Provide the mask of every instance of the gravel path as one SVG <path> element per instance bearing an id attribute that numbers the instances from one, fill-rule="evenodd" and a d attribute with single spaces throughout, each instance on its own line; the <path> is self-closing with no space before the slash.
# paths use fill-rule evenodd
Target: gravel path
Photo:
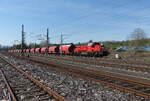
<path id="1" fill-rule="evenodd" d="M 121 92 L 117 90 L 110 88 L 106 86 L 103 86 L 99 84 L 92 82 L 88 82 L 81 79 L 66 75 L 67 74 L 60 73 L 46 69 L 46 66 L 42 66 L 38 64 L 34 63 L 35 64 L 29 63 L 28 64 L 25 60 L 21 60 L 8 57 L 10 58 L 12 62 L 18 64 L 20 68 L 21 68 L 30 74 L 31 74 L 37 79 L 44 83 L 55 91 L 57 92 L 68 99 L 70 101 L 144 101 L 144 99 L 142 97 L 136 96 L 132 94 Z"/>

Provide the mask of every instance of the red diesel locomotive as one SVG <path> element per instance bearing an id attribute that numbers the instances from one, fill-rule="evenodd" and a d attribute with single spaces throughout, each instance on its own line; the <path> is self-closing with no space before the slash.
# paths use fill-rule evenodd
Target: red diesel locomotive
<path id="1" fill-rule="evenodd" d="M 82 45 L 76 46 L 75 50 L 74 51 L 75 54 L 78 55 L 91 56 L 104 56 L 108 55 L 108 48 L 107 50 L 105 46 L 101 44 L 101 46 L 99 43 L 93 42 L 95 43 L 90 43 L 86 45 Z"/>

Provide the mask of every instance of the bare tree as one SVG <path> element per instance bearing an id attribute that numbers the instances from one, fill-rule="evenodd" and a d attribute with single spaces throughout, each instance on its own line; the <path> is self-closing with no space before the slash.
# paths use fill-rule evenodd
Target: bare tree
<path id="1" fill-rule="evenodd" d="M 131 35 L 131 40 L 141 40 L 146 39 L 146 34 L 143 29 L 139 28 L 136 28 Z"/>
<path id="2" fill-rule="evenodd" d="M 136 47 L 134 48 L 137 49 L 141 46 L 145 45 L 145 41 L 147 41 L 145 39 L 147 38 L 146 34 L 143 29 L 139 28 L 136 28 L 130 36 L 129 39 L 130 37 L 131 42 L 131 46 L 132 46 Z"/>

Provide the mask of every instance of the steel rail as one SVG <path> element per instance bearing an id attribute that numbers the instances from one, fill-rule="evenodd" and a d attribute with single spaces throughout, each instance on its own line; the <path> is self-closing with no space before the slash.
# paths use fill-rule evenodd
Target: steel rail
<path id="1" fill-rule="evenodd" d="M 13 91 L 4 73 L 3 70 L 0 69 L 0 71 L 3 77 L 5 83 L 11 96 L 12 101 L 17 101 L 17 99 L 14 93 L 13 92 Z"/>
<path id="2" fill-rule="evenodd" d="M 150 85 L 145 83 L 140 82 L 136 80 L 131 80 L 127 79 L 124 77 L 120 77 L 120 75 L 118 75 L 112 76 L 109 71 L 106 75 L 103 71 L 101 72 L 93 71 L 86 69 L 73 68 L 73 66 L 69 66 L 69 67 L 65 65 L 65 66 L 61 64 L 54 62 L 56 63 L 54 63 L 47 61 L 44 60 L 44 61 L 38 59 L 34 59 L 22 57 L 22 59 L 26 59 L 31 61 L 32 62 L 38 63 L 49 66 L 49 69 L 51 65 L 52 66 L 51 69 L 55 69 L 55 70 L 63 72 L 68 74 L 71 75 L 77 76 L 84 79 L 88 80 L 92 80 L 108 86 L 119 90 L 122 91 L 128 92 L 133 94 L 141 96 L 147 99 L 149 99 L 150 98 L 150 94 L 149 93 L 145 93 L 144 91 L 139 91 L 135 89 L 132 88 L 132 86 L 138 86 L 138 88 L 142 88 L 141 87 L 144 89 L 146 87 L 145 91 L 146 90 L 150 90 Z M 111 80 L 119 81 L 129 83 L 127 84 L 131 85 L 131 89 L 130 87 L 126 87 L 110 82 L 99 79 L 100 78 L 105 78 Z"/>
<path id="3" fill-rule="evenodd" d="M 38 59 L 34 59 L 23 57 L 20 58 L 25 59 L 26 59 L 32 62 L 39 63 L 45 65 L 46 65 L 50 68 L 60 72 L 63 72 L 67 74 L 82 78 L 88 80 L 90 80 L 95 81 L 108 86 L 119 90 L 122 91 L 128 92 L 133 94 L 141 96 L 147 99 L 150 99 L 150 91 L 150 85 L 142 82 L 137 81 L 139 80 L 134 79 L 132 80 L 126 79 L 126 77 L 120 77 L 120 75 L 111 76 L 113 75 L 109 73 L 111 72 L 106 73 L 106 71 L 104 74 L 104 71 L 100 72 L 96 71 L 93 71 L 86 69 L 73 68 L 73 66 L 69 66 L 69 68 L 67 65 L 61 64 L 57 62 L 53 63 L 52 62 L 43 60 L 44 61 Z M 125 82 L 129 85 L 131 85 L 131 87 L 122 86 L 122 85 L 118 85 L 112 82 L 109 82 L 109 80 L 119 81 L 121 81 L 123 85 L 124 81 Z M 145 92 L 141 90 L 141 91 L 134 89 L 136 87 L 141 88 L 146 90 L 146 91 L 148 90 L 149 92 L 147 93 L 145 93 Z M 103 80 L 103 78 L 104 78 L 108 79 L 108 81 Z M 129 78 L 132 76 L 128 76 Z M 146 89 L 145 88 L 146 86 Z"/>
<path id="4" fill-rule="evenodd" d="M 135 90 L 125 87 L 120 86 L 112 83 L 108 83 L 106 80 L 106 82 L 101 80 L 98 80 L 94 78 L 89 76 L 89 75 L 93 75 L 94 76 L 94 73 L 91 73 L 84 70 L 82 70 L 76 71 L 76 74 L 75 71 L 75 69 L 69 68 L 71 69 L 65 68 L 64 67 L 63 72 L 64 72 L 68 74 L 77 76 L 81 78 L 83 78 L 87 80 L 90 80 L 95 81 L 108 86 L 119 90 L 122 91 L 128 92 L 134 94 L 147 98 L 150 98 L 150 95 L 139 91 Z M 107 75 L 103 76 L 105 79 L 105 76 L 111 80 L 111 79 L 120 80 L 113 77 L 110 76 L 110 75 Z M 57 68 L 57 71 L 60 71 L 58 70 L 63 68 Z M 138 83 L 133 82 L 131 83 L 136 84 Z M 83 73 L 85 73 L 86 71 L 87 73 L 84 75 L 83 74 Z M 100 75 L 95 75 L 95 76 L 99 76 L 100 78 Z M 127 82 L 126 78 L 124 81 Z M 142 84 L 137 84 L 139 85 L 140 85 Z M 40 63 L 42 62 L 37 62 Z M 80 73 L 81 73 L 82 73 L 81 75 Z M 146 86 L 145 84 L 144 86 Z"/>
<path id="5" fill-rule="evenodd" d="M 102 66 L 106 67 L 107 66 L 114 68 L 116 68 L 128 70 L 135 71 L 140 72 L 138 71 L 143 72 L 149 72 L 150 74 L 150 65 L 140 65 L 140 63 L 136 64 L 129 62 L 131 63 L 126 63 L 122 61 L 118 60 L 113 61 L 114 59 L 111 61 L 111 59 L 110 59 L 106 61 L 105 60 L 107 59 L 97 59 L 99 60 L 95 59 L 94 60 L 92 59 L 89 60 L 89 59 L 85 57 L 84 59 L 77 58 L 79 57 L 74 58 L 66 57 L 68 56 L 60 57 L 56 56 L 56 57 L 44 55 L 43 56 L 42 54 L 43 58 L 54 59 L 62 60 L 62 59 L 64 60 L 76 62 L 80 62 L 92 65 Z M 34 54 L 30 54 L 31 57 L 39 57 L 39 55 Z M 114 63 L 118 61 L 119 61 L 118 63 Z M 75 57 L 74 55 L 73 57 Z"/>
<path id="6" fill-rule="evenodd" d="M 37 80 L 35 79 L 31 76 L 25 72 L 20 69 L 17 68 L 17 65 L 11 63 L 7 60 L 5 60 L 7 59 L 1 56 L 0 57 L 0 58 L 6 62 L 10 65 L 20 73 L 27 77 L 27 78 L 33 82 L 38 86 L 48 93 L 48 94 L 53 96 L 57 101 L 68 101 L 63 97 L 61 96 L 57 93 L 48 87 L 43 84 Z M 15 101 L 15 100 L 14 99 L 14 101 Z"/>
<path id="7" fill-rule="evenodd" d="M 73 57 L 77 59 L 83 59 L 87 60 L 89 57 L 92 62 L 92 60 L 96 61 L 94 60 L 99 61 L 108 61 L 114 63 L 114 62 L 118 62 L 124 64 L 137 64 L 139 67 L 139 65 L 144 66 L 150 66 L 150 63 L 144 63 L 141 61 L 135 61 L 131 60 L 133 61 L 121 59 L 117 59 L 103 58 L 90 57 L 78 56 L 72 56 L 64 55 L 60 57 L 59 55 L 51 55 L 51 57 L 55 57 L 59 58 L 70 59 Z M 32 56 L 38 56 L 40 55 L 34 54 L 29 54 Z M 47 55 L 39 54 L 45 57 L 50 57 Z"/>
<path id="8" fill-rule="evenodd" d="M 94 61 L 96 62 L 90 60 L 90 62 L 87 61 L 82 59 L 83 60 L 76 60 L 78 59 L 74 60 L 64 59 L 62 60 L 69 61 L 74 61 L 72 62 L 76 61 L 74 62 L 80 62 L 88 64 L 95 65 L 95 62 L 98 67 L 99 66 L 109 67 L 116 68 L 128 70 L 135 71 L 140 72 L 138 71 L 142 72 L 146 72 L 150 73 L 150 68 L 149 67 L 135 66 L 132 64 L 133 65 L 125 64 L 119 64 L 121 63 L 118 64 L 104 61 Z M 34 57 L 39 57 L 37 56 L 31 56 Z M 49 58 L 51 57 L 47 57 L 45 58 Z"/>
<path id="9" fill-rule="evenodd" d="M 17 58 L 27 59 L 32 61 L 39 62 L 39 63 L 43 63 L 48 65 L 52 65 L 51 63 L 53 63 L 53 64 L 59 64 L 55 62 L 55 63 L 54 63 L 54 61 L 50 61 L 50 60 L 42 59 L 42 58 L 36 58 L 36 60 L 34 59 L 34 57 L 31 58 L 26 58 L 26 57 L 19 57 L 19 56 L 16 56 Z M 89 72 L 89 71 L 91 72 L 92 71 L 95 72 L 95 74 L 98 74 L 98 75 L 101 74 L 101 71 L 102 71 L 106 73 L 106 71 L 101 70 L 100 72 L 99 70 L 92 70 L 92 69 L 88 69 L 86 68 L 84 69 L 86 72 Z M 148 83 L 150 83 L 150 80 L 147 79 L 144 79 L 144 78 L 137 78 L 138 77 L 132 76 L 132 77 L 136 78 L 136 81 L 138 81 L 139 82 L 139 80 L 143 79 L 143 80 L 145 80 L 145 81 L 149 81 L 149 82 L 147 82 L 148 85 L 150 85 L 150 84 L 148 84 Z M 70 65 L 70 64 L 62 64 L 62 63 L 59 63 L 61 65 L 62 64 L 62 65 L 74 66 L 75 68 L 76 66 L 73 65 Z M 121 75 L 118 77 L 116 76 L 113 78 L 120 79 L 120 77 Z M 131 80 L 131 76 L 127 76 L 123 78 L 127 78 L 130 77 Z M 121 74 L 121 73 L 115 73 L 115 74 Z M 83 70 L 82 68 L 81 69 L 79 68 L 78 69 Z M 142 82 L 142 84 L 146 84 Z M 107 72 L 109 74 L 110 72 Z M 40 60 L 42 60 L 41 62 Z M 54 67 L 55 65 L 53 65 Z M 69 67 L 68 69 L 70 69 Z M 132 78 L 132 79 L 134 79 Z M 129 81 L 129 80 L 127 79 Z M 32 58 L 33 58 L 33 59 Z M 34 59 L 34 60 L 33 59 Z M 112 74 L 112 73 L 111 73 Z M 132 81 L 133 82 L 133 81 Z"/>

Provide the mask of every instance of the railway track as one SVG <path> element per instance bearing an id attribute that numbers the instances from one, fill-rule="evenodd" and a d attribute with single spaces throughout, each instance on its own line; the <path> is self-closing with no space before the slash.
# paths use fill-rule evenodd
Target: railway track
<path id="1" fill-rule="evenodd" d="M 134 60 L 122 59 L 115 59 L 105 58 L 91 57 L 77 56 L 63 55 L 55 55 L 51 54 L 53 55 L 43 54 L 38 55 L 40 54 L 28 54 L 31 56 L 40 56 L 48 58 L 51 57 L 51 58 L 64 59 L 71 60 L 72 59 L 76 59 L 81 61 L 82 60 L 94 62 L 99 63 L 97 62 L 112 63 L 113 64 L 118 63 L 116 64 L 120 63 L 118 64 L 122 65 L 137 66 L 146 67 L 150 67 L 150 63 L 148 62 L 138 61 L 136 60 L 132 61 Z"/>
<path id="2" fill-rule="evenodd" d="M 9 62 L 6 58 L 2 57 L 0 57 L 0 62 L 5 64 L 5 67 L 1 67 L 0 72 L 2 75 L 4 79 L 6 85 L 9 90 L 10 94 L 10 101 L 68 101 L 65 98 L 59 95 L 55 92 L 51 90 L 51 89 L 47 87 L 43 84 L 35 79 L 33 77 L 22 70 L 17 68 L 17 66 Z"/>
<path id="3" fill-rule="evenodd" d="M 116 59 L 102 58 L 90 57 L 76 56 L 65 56 L 53 55 L 49 56 L 47 55 L 43 55 L 43 57 L 50 57 L 55 58 L 59 59 L 57 58 L 62 59 L 67 59 L 71 60 L 71 59 L 86 60 L 87 61 L 88 60 L 96 62 L 107 62 L 108 60 L 108 63 L 114 63 L 112 64 L 117 63 L 128 65 L 141 66 L 147 67 L 150 67 L 150 63 L 145 63 L 142 61 L 132 61 L 134 60 L 130 61 L 132 60 L 122 59 Z M 35 55 L 35 54 L 32 56 L 37 56 L 39 55 Z"/>
<path id="4" fill-rule="evenodd" d="M 67 61 L 74 62 L 83 63 L 91 65 L 101 66 L 106 67 L 111 67 L 121 69 L 130 70 L 130 71 L 145 72 L 150 73 L 150 65 L 144 65 L 132 64 L 134 63 L 130 64 L 132 63 L 129 64 L 124 62 L 120 62 L 116 63 L 117 62 L 114 62 L 118 60 L 112 61 L 108 61 L 102 60 L 98 61 L 100 60 L 88 60 L 87 58 L 83 59 L 73 58 L 66 58 L 62 57 L 62 58 L 53 57 L 49 57 L 45 56 L 47 57 L 43 57 L 41 58 L 49 59 L 62 60 L 60 61 L 64 60 L 64 62 Z M 39 56 L 38 56 L 32 56 L 30 57 L 39 58 Z"/>
<path id="5" fill-rule="evenodd" d="M 51 62 L 44 60 L 43 61 L 38 59 L 32 58 L 28 58 L 22 57 L 22 59 L 26 59 L 30 61 L 30 62 L 34 62 L 39 63 L 43 65 L 47 65 L 49 69 L 55 70 L 56 71 L 65 73 L 71 75 L 88 80 L 98 82 L 104 85 L 106 85 L 113 88 L 117 89 L 121 91 L 127 92 L 141 96 L 145 98 L 146 100 L 144 101 L 149 101 L 150 99 L 150 81 L 145 79 L 141 79 L 131 76 L 123 75 L 115 73 L 108 72 L 104 71 L 93 71 L 88 69 L 84 69 L 78 68 L 74 66 L 68 66 L 57 62 L 51 61 Z"/>
<path id="6" fill-rule="evenodd" d="M 134 71 L 149 72 L 150 72 L 150 64 L 148 63 L 144 63 L 140 61 L 131 61 L 125 60 L 113 59 L 99 58 L 85 57 L 73 56 L 69 56 L 49 55 L 43 54 L 39 55 L 35 54 L 30 54 L 31 57 L 40 57 L 50 59 L 64 60 L 77 62 L 89 64 L 101 66 L 110 67 L 114 67 L 122 69 L 130 70 Z"/>
<path id="7" fill-rule="evenodd" d="M 9 88 L 8 87 L 6 80 L 4 77 L 4 75 L 0 67 L 0 101 L 5 100 L 11 101 L 11 96 L 10 92 L 11 92 Z"/>

